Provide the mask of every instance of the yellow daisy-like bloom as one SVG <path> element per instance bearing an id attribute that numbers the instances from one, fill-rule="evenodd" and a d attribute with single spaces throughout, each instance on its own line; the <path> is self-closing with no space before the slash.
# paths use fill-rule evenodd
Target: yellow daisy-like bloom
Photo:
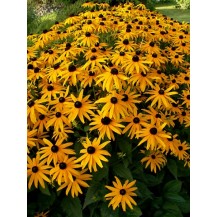
<path id="1" fill-rule="evenodd" d="M 28 64 L 27 73 L 27 80 L 34 84 L 36 84 L 36 81 L 40 81 L 38 80 L 42 78 L 43 79 L 46 75 L 46 69 L 37 67 L 34 68 L 32 64 Z"/>
<path id="2" fill-rule="evenodd" d="M 73 122 L 77 116 L 78 116 L 81 122 L 84 123 L 85 123 L 84 118 L 85 116 L 88 120 L 92 120 L 91 119 L 89 115 L 91 114 L 92 115 L 94 114 L 92 110 L 96 109 L 96 107 L 87 99 L 91 96 L 89 95 L 88 95 L 83 98 L 83 90 L 84 92 L 83 88 L 80 92 L 78 97 L 77 98 L 72 94 L 71 93 L 72 102 L 66 102 L 66 110 L 64 113 L 68 115 L 68 120 L 71 122 Z"/>
<path id="3" fill-rule="evenodd" d="M 74 161 L 77 159 L 74 157 L 70 157 L 69 159 L 68 155 L 65 155 L 63 159 L 56 164 L 55 167 L 50 170 L 50 174 L 52 177 L 52 181 L 56 180 L 59 185 L 61 185 L 61 182 L 68 182 L 68 180 L 72 181 L 72 182 L 74 181 L 73 178 L 74 177 L 77 175 L 79 175 L 79 171 L 75 169 L 82 167 Z M 47 161 L 47 159 L 43 160 L 46 161 Z"/>
<path id="4" fill-rule="evenodd" d="M 153 67 L 160 67 L 166 63 L 167 59 L 166 57 L 161 56 L 160 52 L 159 54 L 155 53 L 151 53 L 153 54 L 147 54 L 146 57 L 147 61 L 149 61 L 153 63 Z"/>
<path id="5" fill-rule="evenodd" d="M 86 138 L 86 142 L 83 142 L 82 144 L 84 148 L 80 150 L 80 153 L 84 154 L 75 161 L 77 162 L 81 162 L 82 169 L 84 169 L 87 164 L 90 171 L 91 172 L 92 172 L 92 168 L 96 173 L 97 169 L 97 164 L 101 169 L 103 166 L 101 161 L 108 162 L 108 161 L 104 156 L 104 155 L 109 156 L 111 156 L 109 152 L 102 149 L 111 141 L 107 141 L 101 144 L 100 143 L 100 138 L 95 138 L 92 142 L 88 139 L 90 138 Z"/>
<path id="6" fill-rule="evenodd" d="M 37 129 L 39 133 L 42 133 L 46 131 L 44 130 L 48 130 L 47 129 L 46 125 L 48 120 L 49 120 L 48 116 L 43 114 L 39 114 L 37 122 L 33 125 L 33 129 Z"/>
<path id="7" fill-rule="evenodd" d="M 90 32 L 86 32 L 86 33 L 79 37 L 77 40 L 81 46 L 85 46 L 89 47 L 94 46 L 95 43 L 99 42 L 99 37 L 96 35 Z"/>
<path id="8" fill-rule="evenodd" d="M 63 85 L 65 85 L 67 81 L 71 85 L 77 86 L 76 85 L 78 81 L 78 76 L 83 70 L 82 71 L 81 67 L 77 67 L 73 62 L 67 63 L 69 62 L 66 62 L 64 68 L 62 72 L 62 79 L 64 80 Z"/>
<path id="9" fill-rule="evenodd" d="M 48 212 L 43 212 L 37 213 L 33 216 L 35 217 L 48 217 L 50 211 L 46 211 Z"/>
<path id="10" fill-rule="evenodd" d="M 46 65 L 49 66 L 54 65 L 56 60 L 58 59 L 59 55 L 58 51 L 55 49 L 47 49 L 49 50 L 45 50 L 45 52 L 40 56 L 39 60 L 46 62 Z"/>
<path id="11" fill-rule="evenodd" d="M 188 108 L 190 108 L 190 90 L 188 89 L 184 90 L 182 90 L 182 96 L 181 94 L 182 97 L 181 98 L 183 101 L 182 105 L 184 105 Z"/>
<path id="12" fill-rule="evenodd" d="M 116 91 L 112 91 L 110 94 L 105 97 L 100 98 L 100 99 L 95 102 L 96 104 L 99 103 L 105 103 L 101 110 L 102 114 L 103 118 L 104 117 L 108 116 L 109 118 L 113 118 L 116 120 L 120 120 L 121 117 L 125 118 L 128 114 L 126 104 L 122 99 L 123 99 L 123 96 L 119 94 Z"/>
<path id="13" fill-rule="evenodd" d="M 48 101 L 46 99 L 42 99 L 32 100 L 32 99 L 28 101 L 27 115 L 27 119 L 29 117 L 32 123 L 35 124 L 37 121 L 39 114 L 39 113 L 45 115 L 46 115 L 48 110 L 46 106 L 45 106 L 42 104 Z"/>
<path id="14" fill-rule="evenodd" d="M 130 85 L 125 91 L 123 90 L 119 93 L 123 96 L 122 100 L 126 105 L 127 109 L 132 113 L 134 114 L 137 113 L 138 107 L 137 109 L 136 103 L 140 103 L 141 101 L 137 99 L 140 97 L 140 94 L 136 94 L 136 92 L 132 91 Z"/>
<path id="15" fill-rule="evenodd" d="M 31 159 L 28 155 L 27 158 L 27 162 L 28 160 L 27 169 L 28 167 L 27 172 L 28 177 L 30 176 L 28 184 L 28 188 L 30 189 L 34 181 L 34 185 L 37 189 L 38 188 L 38 184 L 39 182 L 43 189 L 44 187 L 45 189 L 45 185 L 44 181 L 50 183 L 50 179 L 45 175 L 49 175 L 49 169 L 52 167 L 48 165 L 46 165 L 46 160 L 44 160 L 40 162 L 40 156 L 38 155 L 37 154 L 36 158 Z"/>
<path id="16" fill-rule="evenodd" d="M 129 130 L 128 138 L 129 136 L 131 140 L 132 139 L 134 138 L 132 137 L 138 137 L 137 132 L 141 130 L 142 128 L 142 124 L 145 124 L 146 123 L 146 119 L 144 115 L 141 113 L 137 114 L 137 113 L 137 112 L 133 114 L 135 115 L 131 115 L 122 120 L 124 122 L 128 122 L 129 124 L 123 129 L 122 134 L 126 133 Z"/>
<path id="17" fill-rule="evenodd" d="M 47 160 L 47 164 L 49 164 L 52 162 L 54 163 L 54 167 L 57 163 L 57 162 L 64 158 L 67 155 L 75 155 L 75 153 L 73 149 L 69 148 L 74 143 L 69 142 L 67 143 L 63 143 L 63 139 L 58 139 L 55 143 L 51 143 L 50 141 L 45 138 L 43 140 L 46 146 L 48 147 L 42 147 L 39 151 L 38 153 L 41 154 L 40 160 L 46 158 Z"/>
<path id="18" fill-rule="evenodd" d="M 102 67 L 106 60 L 106 58 L 101 56 L 92 55 L 90 58 L 82 67 L 83 70 L 94 70 L 95 67 L 97 67 L 101 69 L 102 71 Z"/>
<path id="19" fill-rule="evenodd" d="M 172 64 L 177 67 L 181 65 L 183 62 L 184 55 L 178 54 L 174 54 L 176 55 L 172 55 L 169 57 Z"/>
<path id="20" fill-rule="evenodd" d="M 27 131 L 27 148 L 31 148 L 35 146 L 36 146 L 37 138 L 35 138 L 35 137 L 37 133 L 37 129 L 31 130 L 31 132 L 28 128 Z M 29 153 L 29 149 L 27 149 L 28 151 Z"/>
<path id="21" fill-rule="evenodd" d="M 190 168 L 190 155 L 186 155 L 184 159 L 184 163 L 185 161 L 184 166 L 184 167 L 187 166 Z"/>
<path id="22" fill-rule="evenodd" d="M 130 74 L 139 73 L 142 71 L 143 72 L 147 72 L 149 71 L 149 67 L 146 65 L 150 64 L 149 65 L 153 63 L 150 61 L 146 61 L 145 58 L 140 56 L 140 57 L 137 55 L 132 56 L 134 57 L 130 56 L 132 57 L 126 59 L 123 63 L 123 67 L 126 71 L 127 72 Z"/>
<path id="23" fill-rule="evenodd" d="M 100 72 L 100 69 L 96 67 L 95 68 L 94 70 L 88 70 L 82 71 L 84 72 L 80 74 L 79 79 L 81 82 L 81 87 L 86 88 L 87 86 L 91 87 L 97 80 L 97 77 Z"/>
<path id="24" fill-rule="evenodd" d="M 159 151 L 153 151 L 149 153 L 149 155 L 143 158 L 142 157 L 141 163 L 147 162 L 145 167 L 146 169 L 149 165 L 151 169 L 151 173 L 152 172 L 156 173 L 157 171 L 157 167 L 160 171 L 161 169 L 161 167 L 165 165 L 167 161 L 165 156 Z M 141 149 L 141 153 L 146 154 L 146 151 L 142 150 Z"/>
<path id="25" fill-rule="evenodd" d="M 134 51 L 134 50 L 137 45 L 134 43 L 132 42 L 134 41 L 130 41 L 127 39 L 119 39 L 121 40 L 117 42 L 116 45 L 115 49 L 122 51 Z"/>
<path id="26" fill-rule="evenodd" d="M 46 126 L 47 130 L 50 126 L 54 126 L 54 131 L 58 131 L 59 130 L 63 132 L 65 127 L 65 125 L 71 127 L 71 123 L 70 122 L 66 116 L 65 114 L 66 108 L 65 110 L 61 110 L 57 109 L 57 110 L 51 112 L 49 116 L 49 120 L 47 121 Z"/>
<path id="27" fill-rule="evenodd" d="M 122 131 L 120 128 L 124 128 L 124 125 L 120 124 L 119 121 L 115 120 L 116 119 L 111 119 L 108 117 L 103 117 L 101 111 L 98 111 L 98 114 L 100 115 L 93 115 L 92 120 L 93 121 L 89 124 L 92 126 L 92 125 L 94 126 L 90 128 L 90 131 L 97 129 L 99 133 L 99 138 L 102 139 L 100 138 L 104 139 L 105 134 L 108 138 L 109 139 L 115 140 L 114 133 L 112 132 L 115 132 L 120 135 Z"/>
<path id="28" fill-rule="evenodd" d="M 174 144 L 174 148 L 175 148 L 172 153 L 174 155 L 177 157 L 178 157 L 179 160 L 184 160 L 184 158 L 185 158 L 189 155 L 187 151 L 187 150 L 191 149 L 190 148 L 186 141 L 185 141 L 181 143 L 180 139 L 179 142 Z"/>
<path id="29" fill-rule="evenodd" d="M 170 92 L 174 87 L 174 85 L 171 86 L 165 90 L 159 87 L 160 86 L 156 84 L 156 87 L 155 85 L 154 90 L 147 91 L 147 94 L 151 94 L 153 96 L 151 96 L 145 101 L 147 102 L 151 100 L 152 100 L 151 105 L 152 106 L 154 106 L 157 102 L 158 104 L 158 108 L 160 108 L 162 104 L 163 105 L 167 108 L 167 107 L 171 107 L 171 106 L 169 102 L 177 103 L 169 96 L 177 94 L 179 94 L 175 91 Z"/>
<path id="30" fill-rule="evenodd" d="M 154 150 L 158 148 L 159 147 L 165 148 L 166 145 L 163 139 L 164 138 L 168 138 L 172 137 L 170 136 L 163 131 L 163 129 L 166 125 L 166 123 L 163 123 L 162 125 L 158 122 L 155 123 L 154 120 L 153 118 L 151 121 L 151 123 L 146 123 L 142 125 L 145 127 L 145 128 L 140 131 L 136 132 L 138 133 L 138 138 L 142 138 L 143 139 L 139 142 L 138 146 L 145 142 L 147 142 L 146 150 Z"/>
<path id="31" fill-rule="evenodd" d="M 116 50 L 113 54 L 112 52 L 112 55 L 110 59 L 111 59 L 111 62 L 117 66 L 123 65 L 124 61 L 128 58 L 126 57 L 130 57 L 131 56 L 127 53 L 129 52 L 119 51 Z"/>
<path id="32" fill-rule="evenodd" d="M 160 79 L 160 75 L 158 78 L 158 76 L 154 76 L 149 72 L 143 72 L 143 71 L 140 73 L 136 73 L 130 76 L 132 77 L 129 78 L 129 82 L 132 83 L 133 86 L 139 87 L 142 92 L 145 92 L 146 88 L 147 87 L 151 87 L 153 88 L 154 86 L 152 82 L 154 81 L 152 80 L 158 80 Z"/>
<path id="33" fill-rule="evenodd" d="M 66 194 L 67 196 L 71 189 L 71 195 L 74 199 L 74 197 L 78 197 L 79 194 L 83 194 L 81 187 L 82 187 L 86 188 L 90 186 L 84 181 L 92 180 L 92 175 L 90 174 L 85 174 L 85 172 L 89 169 L 85 169 L 81 171 L 79 171 L 79 175 L 74 176 L 73 179 L 74 180 L 73 182 L 69 180 L 61 185 L 57 190 L 58 191 L 64 188 L 66 188 Z"/>
<path id="34" fill-rule="evenodd" d="M 141 51 L 145 52 L 149 54 L 154 54 L 152 53 L 160 54 L 160 51 L 159 42 L 156 42 L 152 40 L 150 41 L 145 42 L 147 43 L 141 43 L 140 47 Z"/>
<path id="35" fill-rule="evenodd" d="M 70 96 L 69 95 L 69 87 L 71 86 L 68 86 L 65 92 L 66 93 L 60 93 L 58 97 L 54 98 L 53 100 L 48 103 L 48 105 L 49 105 L 53 106 L 49 109 L 52 110 L 57 110 L 61 111 L 65 109 L 65 104 L 66 102 L 70 102 L 72 101 Z"/>
<path id="36" fill-rule="evenodd" d="M 129 182 L 129 180 L 126 180 L 124 184 L 122 185 L 121 181 L 115 175 L 116 182 L 114 181 L 112 182 L 114 187 L 108 186 L 104 186 L 111 191 L 111 192 L 105 195 L 106 200 L 111 200 L 108 206 L 112 205 L 113 210 L 115 210 L 121 204 L 123 211 L 126 211 L 126 204 L 130 209 L 134 209 L 133 208 L 132 204 L 136 206 L 137 204 L 133 198 L 131 197 L 133 196 L 137 196 L 136 193 L 133 192 L 138 189 L 136 188 L 138 187 L 134 187 L 136 180 Z"/>
<path id="37" fill-rule="evenodd" d="M 57 63 L 51 66 L 47 66 L 46 70 L 47 70 L 46 78 L 49 80 L 47 81 L 51 83 L 55 83 L 59 80 L 61 80 L 62 72 L 63 68 L 61 64 L 59 63 Z"/>
<path id="38" fill-rule="evenodd" d="M 123 71 L 119 68 L 118 67 L 114 67 L 110 68 L 106 66 L 104 66 L 105 70 L 105 72 L 101 74 L 98 75 L 97 78 L 98 79 L 96 83 L 97 84 L 101 82 L 103 82 L 102 89 L 105 90 L 105 88 L 108 92 L 114 89 L 121 90 L 122 90 L 122 86 L 124 82 L 125 81 L 129 78 L 128 77 L 124 75 Z"/>
<path id="39" fill-rule="evenodd" d="M 45 80 L 43 81 L 39 84 L 40 89 L 41 88 L 42 88 L 41 93 L 42 95 L 41 99 L 47 99 L 47 101 L 51 101 L 52 97 L 56 98 L 57 96 L 57 94 L 63 93 L 65 91 L 65 87 L 58 81 L 55 83 L 51 83 L 46 80 L 45 82 Z"/>

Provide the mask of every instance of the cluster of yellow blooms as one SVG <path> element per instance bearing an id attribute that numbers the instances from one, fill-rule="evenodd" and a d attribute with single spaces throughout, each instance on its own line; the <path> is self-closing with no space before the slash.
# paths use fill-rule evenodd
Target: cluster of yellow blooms
<path id="1" fill-rule="evenodd" d="M 141 161 L 155 173 L 167 163 L 166 155 L 172 155 L 183 161 L 185 165 L 190 166 L 189 145 L 186 141 L 182 141 L 178 134 L 172 134 L 176 122 L 188 129 L 190 125 L 190 74 L 189 59 L 190 53 L 189 24 L 178 22 L 156 12 L 152 12 L 146 9 L 145 5 L 141 4 L 135 6 L 131 3 L 112 7 L 107 4 L 84 3 L 83 7 L 99 7 L 99 9 L 84 12 L 77 15 L 73 15 L 62 22 L 57 22 L 48 30 L 44 30 L 42 34 L 29 35 L 28 39 L 31 44 L 27 51 L 27 60 L 28 100 L 27 115 L 28 127 L 27 131 L 28 178 L 28 189 L 34 184 L 37 189 L 39 184 L 45 189 L 45 183 L 57 182 L 59 186 L 57 191 L 66 188 L 66 196 L 70 192 L 73 198 L 82 193 L 82 188 L 89 187 L 87 181 L 92 179 L 92 173 L 103 167 L 102 162 L 108 162 L 111 155 L 106 149 L 116 138 L 116 134 L 125 135 L 132 139 L 138 139 L 137 147 L 144 156 Z M 126 205 L 132 209 L 136 203 L 132 196 L 136 196 L 135 180 L 131 182 L 127 179 L 122 186 L 122 182 L 115 176 L 114 187 L 104 186 L 112 192 L 105 195 L 106 199 L 111 200 L 109 204 L 115 209 L 121 204 L 123 210 L 126 211 Z M 85 138 L 79 138 L 84 148 L 80 150 L 80 154 L 77 158 L 71 137 L 75 132 L 77 124 L 89 127 Z"/>

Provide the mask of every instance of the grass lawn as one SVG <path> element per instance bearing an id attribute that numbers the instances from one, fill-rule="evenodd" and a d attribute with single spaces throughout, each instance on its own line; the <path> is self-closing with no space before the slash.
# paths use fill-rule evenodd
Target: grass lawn
<path id="1" fill-rule="evenodd" d="M 172 18 L 181 22 L 183 21 L 191 23 L 190 22 L 190 9 L 179 9 L 175 8 L 176 3 L 165 3 L 163 4 L 156 4 L 155 9 L 160 13 Z"/>

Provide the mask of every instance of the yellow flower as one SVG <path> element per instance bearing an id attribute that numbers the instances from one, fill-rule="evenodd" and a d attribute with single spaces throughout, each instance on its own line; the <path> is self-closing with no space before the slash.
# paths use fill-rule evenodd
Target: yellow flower
<path id="1" fill-rule="evenodd" d="M 68 115 L 68 120 L 71 122 L 73 122 L 77 116 L 78 116 L 81 122 L 84 123 L 84 118 L 85 116 L 88 120 L 92 120 L 91 119 L 89 115 L 91 114 L 92 115 L 94 114 L 92 110 L 96 109 L 96 107 L 87 99 L 91 96 L 89 95 L 88 95 L 83 98 L 83 94 L 84 90 L 82 89 L 80 92 L 78 97 L 77 98 L 72 94 L 71 93 L 72 102 L 66 102 L 66 109 L 64 113 Z"/>
<path id="2" fill-rule="evenodd" d="M 81 187 L 85 187 L 86 188 L 90 186 L 84 181 L 90 180 L 92 179 L 92 175 L 90 174 L 86 174 L 84 173 L 88 170 L 87 169 L 83 169 L 85 170 L 79 171 L 79 175 L 75 175 L 73 178 L 73 182 L 69 180 L 67 181 L 69 182 L 65 182 L 56 190 L 58 191 L 64 188 L 66 188 L 66 194 L 67 196 L 71 189 L 71 195 L 74 199 L 74 197 L 78 197 L 79 193 L 82 194 L 83 194 Z"/>
<path id="3" fill-rule="evenodd" d="M 59 161 L 65 157 L 67 155 L 75 155 L 74 149 L 68 148 L 73 145 L 72 144 L 71 142 L 65 143 L 63 143 L 63 139 L 59 139 L 54 143 L 53 143 L 45 138 L 43 140 L 45 144 L 48 147 L 43 147 L 40 149 L 38 153 L 41 154 L 40 160 L 46 158 L 47 160 L 47 164 L 49 164 L 52 162 L 56 165 L 58 161 Z"/>
<path id="4" fill-rule="evenodd" d="M 111 119 L 108 117 L 107 116 L 103 117 L 101 111 L 98 111 L 98 115 L 94 114 L 92 118 L 92 122 L 90 123 L 91 127 L 92 125 L 94 126 L 90 128 L 90 131 L 97 129 L 99 133 L 99 138 L 105 139 L 104 138 L 105 134 L 108 138 L 109 139 L 115 140 L 114 133 L 112 132 L 115 132 L 120 135 L 122 131 L 120 128 L 124 128 L 124 125 L 120 124 L 119 121 L 115 120 L 116 119 Z"/>
<path id="5" fill-rule="evenodd" d="M 101 82 L 103 83 L 102 88 L 104 90 L 106 89 L 108 92 L 114 89 L 121 90 L 122 90 L 122 86 L 128 78 L 123 72 L 120 68 L 116 67 L 108 68 L 110 67 L 104 66 L 105 70 L 105 72 L 101 74 L 98 75 L 97 78 L 98 79 L 96 83 L 97 84 Z"/>
<path id="6" fill-rule="evenodd" d="M 154 119 L 151 119 L 151 123 L 146 123 L 142 125 L 145 127 L 145 128 L 140 131 L 138 131 L 138 137 L 143 139 L 139 142 L 138 146 L 145 142 L 147 142 L 146 150 L 154 150 L 160 147 L 164 148 L 166 145 L 163 139 L 164 138 L 170 138 L 170 136 L 163 131 L 163 129 L 166 125 L 166 123 L 163 123 L 161 126 L 159 122 L 156 122 L 155 124 Z"/>
<path id="7" fill-rule="evenodd" d="M 166 157 L 159 151 L 153 151 L 149 153 L 147 157 L 142 158 L 141 163 L 147 162 L 146 163 L 145 169 L 146 168 L 150 165 L 151 171 L 152 172 L 156 173 L 157 171 L 157 167 L 160 171 L 161 169 L 161 167 L 165 165 L 167 160 L 166 161 Z M 141 153 L 145 154 L 147 153 L 143 150 L 141 150 Z"/>
<path id="8" fill-rule="evenodd" d="M 154 106 L 157 102 L 158 104 L 158 108 L 162 107 L 160 106 L 162 105 L 167 108 L 167 107 L 171 107 L 171 106 L 169 102 L 177 103 L 169 96 L 173 95 L 178 94 L 178 93 L 174 91 L 171 92 L 169 91 L 175 87 L 173 85 L 168 88 L 165 90 L 159 87 L 160 86 L 156 84 L 154 88 L 154 90 L 147 91 L 147 94 L 151 94 L 153 96 L 151 96 L 145 101 L 147 102 L 151 100 L 152 100 L 151 105 L 152 106 Z"/>
<path id="9" fill-rule="evenodd" d="M 109 156 L 111 156 L 109 152 L 102 149 L 111 141 L 107 141 L 101 144 L 100 143 L 100 138 L 95 138 L 92 142 L 88 139 L 90 138 L 86 138 L 86 142 L 83 142 L 82 144 L 84 148 L 85 149 L 81 149 L 80 151 L 83 155 L 76 160 L 76 162 L 81 162 L 82 169 L 84 169 L 87 164 L 90 171 L 91 172 L 92 172 L 92 168 L 96 173 L 97 169 L 97 165 L 102 168 L 103 166 L 101 161 L 103 161 L 108 162 L 108 161 L 104 156 L 104 155 Z"/>
<path id="10" fill-rule="evenodd" d="M 79 175 L 79 171 L 75 169 L 82 167 L 74 161 L 77 159 L 74 157 L 70 157 L 69 159 L 68 155 L 65 155 L 63 159 L 58 162 L 59 163 L 55 165 L 55 167 L 50 170 L 50 174 L 52 177 L 52 181 L 56 180 L 59 185 L 61 185 L 61 182 L 68 182 L 68 180 L 71 180 L 73 183 L 73 177 L 77 175 Z M 43 160 L 46 161 L 47 161 L 47 159 Z"/>
<path id="11" fill-rule="evenodd" d="M 28 155 L 27 158 L 27 162 L 28 160 L 27 168 L 28 166 L 27 173 L 28 177 L 30 176 L 28 184 L 28 188 L 30 189 L 34 181 L 34 185 L 37 189 L 38 188 L 38 184 L 39 182 L 43 189 L 44 188 L 45 188 L 44 180 L 45 181 L 49 183 L 50 183 L 50 179 L 45 175 L 49 175 L 49 168 L 50 170 L 51 166 L 46 165 L 46 160 L 44 160 L 40 162 L 40 156 L 38 155 L 37 154 L 36 158 L 31 159 Z"/>
<path id="12" fill-rule="evenodd" d="M 104 117 L 108 116 L 109 118 L 113 118 L 116 120 L 120 120 L 121 117 L 126 117 L 128 114 L 127 110 L 127 106 L 122 99 L 123 99 L 123 96 L 122 96 L 115 91 L 112 91 L 110 94 L 105 97 L 103 97 L 99 99 L 95 102 L 96 104 L 101 103 L 105 103 L 101 110 L 102 114 L 103 118 Z"/>
<path id="13" fill-rule="evenodd" d="M 108 206 L 112 205 L 114 211 L 120 204 L 121 204 L 123 211 L 126 211 L 126 205 L 131 209 L 133 209 L 132 203 L 134 205 L 138 205 L 132 197 L 133 196 L 137 196 L 136 193 L 133 192 L 138 189 L 136 188 L 138 187 L 132 187 L 135 185 L 136 181 L 136 180 L 129 182 L 129 180 L 126 180 L 123 186 L 117 176 L 115 176 L 116 181 L 117 182 L 113 181 L 113 186 L 115 187 L 108 186 L 104 186 L 111 191 L 111 192 L 105 195 L 106 200 L 111 200 Z"/>

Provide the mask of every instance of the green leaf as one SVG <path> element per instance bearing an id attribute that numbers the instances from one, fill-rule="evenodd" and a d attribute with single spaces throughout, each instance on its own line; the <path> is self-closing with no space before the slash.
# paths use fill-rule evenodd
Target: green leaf
<path id="1" fill-rule="evenodd" d="M 83 207 L 83 209 L 87 206 L 100 200 L 104 197 L 104 194 L 106 190 L 104 184 L 103 184 L 99 182 L 91 182 L 90 186 L 87 191 Z"/>
<path id="2" fill-rule="evenodd" d="M 42 211 L 48 209 L 49 209 L 49 208 L 54 202 L 56 198 L 56 196 L 54 192 L 51 192 L 51 195 L 49 196 L 42 193 L 39 193 L 37 200 L 37 203 L 40 211 Z"/>
<path id="3" fill-rule="evenodd" d="M 99 216 L 104 217 L 119 217 L 119 209 L 113 210 L 111 206 L 109 208 L 107 203 L 103 203 L 100 207 L 100 211 L 101 215 Z"/>
<path id="4" fill-rule="evenodd" d="M 163 204 L 162 208 L 166 211 L 170 211 L 168 212 L 172 211 L 177 213 L 178 215 L 177 216 L 181 214 L 181 211 L 179 207 L 174 203 L 167 201 Z"/>
<path id="5" fill-rule="evenodd" d="M 180 210 L 179 211 L 171 210 L 162 215 L 162 217 L 183 217 L 183 216 Z"/>
<path id="6" fill-rule="evenodd" d="M 90 128 L 90 126 L 85 126 L 84 129 L 85 132 L 88 132 Z"/>
<path id="7" fill-rule="evenodd" d="M 72 198 L 71 196 L 67 196 L 62 199 L 61 206 L 63 210 L 65 213 L 65 215 L 63 216 L 70 217 L 74 216 L 78 217 L 82 217 L 82 208 L 80 200 L 77 196 L 77 198 Z"/>
<path id="8" fill-rule="evenodd" d="M 152 195 L 153 195 L 152 193 L 148 188 L 143 182 L 137 181 L 136 184 L 137 188 L 138 186 L 137 193 L 138 191 L 137 195 L 142 198 L 145 199 L 152 199 Z"/>
<path id="9" fill-rule="evenodd" d="M 161 210 L 159 210 L 155 212 L 153 217 L 162 217 L 163 213 L 163 211 Z"/>
<path id="10" fill-rule="evenodd" d="M 152 174 L 145 174 L 145 181 L 144 181 L 149 188 L 149 186 L 152 187 L 158 185 L 161 183 L 162 183 L 164 176 L 164 171 L 161 171 L 156 174 L 150 175 Z"/>
<path id="11" fill-rule="evenodd" d="M 100 181 L 104 178 L 107 177 L 108 173 L 108 165 L 107 163 L 103 163 L 103 168 L 100 168 L 96 171 L 98 172 L 94 172 L 92 173 L 93 177 L 92 180 L 99 181 Z"/>
<path id="12" fill-rule="evenodd" d="M 141 209 L 137 206 L 133 207 L 133 210 L 129 209 L 128 209 L 126 213 L 126 217 L 139 217 L 143 214 L 142 213 Z"/>
<path id="13" fill-rule="evenodd" d="M 180 208 L 183 213 L 190 213 L 190 200 L 185 200 L 187 201 L 178 203 L 179 208 Z"/>
<path id="14" fill-rule="evenodd" d="M 134 180 L 133 179 L 131 172 L 128 168 L 125 167 L 123 163 L 119 163 L 119 164 L 113 166 L 113 168 L 112 168 L 115 175 L 122 178 L 126 179 L 130 181 Z"/>
<path id="15" fill-rule="evenodd" d="M 177 179 L 177 166 L 176 161 L 172 159 L 168 159 L 167 163 L 167 167 L 171 174 Z"/>
<path id="16" fill-rule="evenodd" d="M 168 192 L 164 194 L 164 197 L 170 201 L 173 202 L 181 203 L 185 202 L 185 199 L 176 193 L 175 193 Z"/>
<path id="17" fill-rule="evenodd" d="M 51 194 L 49 190 L 49 188 L 46 182 L 45 184 L 45 188 L 41 188 L 43 187 L 40 185 L 39 186 L 40 191 L 44 194 L 50 196 L 51 196 Z"/>
<path id="18" fill-rule="evenodd" d="M 164 185 L 163 190 L 164 192 L 179 193 L 181 189 L 182 183 L 182 182 L 177 180 L 173 180 L 168 182 Z"/>

